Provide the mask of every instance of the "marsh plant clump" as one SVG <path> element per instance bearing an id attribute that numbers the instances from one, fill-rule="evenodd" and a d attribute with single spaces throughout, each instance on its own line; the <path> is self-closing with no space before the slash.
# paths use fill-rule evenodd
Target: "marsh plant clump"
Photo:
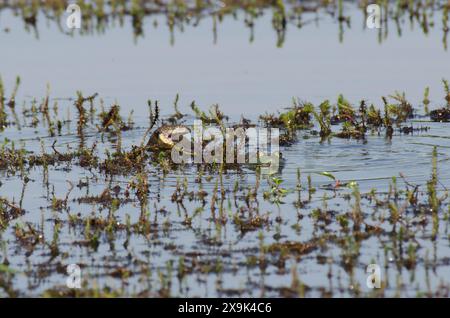
<path id="1" fill-rule="evenodd" d="M 431 120 L 441 122 L 449 122 L 450 120 L 450 85 L 448 81 L 449 80 L 444 79 L 442 80 L 444 87 L 445 94 L 444 96 L 446 104 L 445 106 L 439 109 L 434 110 L 430 112 L 430 116 Z"/>
<path id="2" fill-rule="evenodd" d="M 107 106 L 98 94 L 77 92 L 73 101 L 53 101 L 49 86 L 43 98 L 23 101 L 17 93 L 20 83 L 18 79 L 11 87 L 3 83 L 0 91 L 5 101 L 2 107 L 4 121 L 0 152 L 0 296 L 98 297 L 119 296 L 154 297 L 232 296 L 295 297 L 320 296 L 448 296 L 449 286 L 441 274 L 448 269 L 448 226 L 450 207 L 448 195 L 448 176 L 445 167 L 448 156 L 444 148 L 421 146 L 429 168 L 423 179 L 398 171 L 385 178 L 360 177 L 338 170 L 329 172 L 337 163 L 328 161 L 328 168 L 320 171 L 308 168 L 307 157 L 291 157 L 296 146 L 313 147 L 315 155 L 320 156 L 323 148 L 346 144 L 350 151 L 335 156 L 343 160 L 377 160 L 366 153 L 366 145 L 381 147 L 402 141 L 407 127 L 412 141 L 428 138 L 425 129 L 414 122 L 419 115 L 403 93 L 396 93 L 368 106 L 366 100 L 354 105 L 341 94 L 335 102 L 327 100 L 317 105 L 294 98 L 293 104 L 277 113 L 261 115 L 257 122 L 242 118 L 234 121 L 214 105 L 208 112 L 191 102 L 192 114 L 182 114 L 178 108 L 179 96 L 174 99 L 173 114 L 161 115 L 170 108 L 155 101 L 148 101 L 149 117 L 143 120 L 122 114 L 117 101 Z M 190 121 L 199 118 L 207 125 L 242 127 L 279 127 L 282 132 L 280 151 L 287 163 L 278 171 L 266 175 L 259 166 L 227 166 L 223 164 L 174 164 L 170 156 L 170 135 L 177 129 L 187 129 Z M 385 267 L 382 288 L 374 290 L 365 289 L 365 269 L 370 261 Z M 82 289 L 73 289 L 66 287 L 67 267 L 76 263 L 82 270 Z M 310 269 L 321 274 L 319 280 L 307 276 Z M 433 274 L 419 275 L 429 268 L 434 268 Z M 431 128 L 445 124 L 428 122 Z M 377 189 L 367 186 L 377 183 Z"/>

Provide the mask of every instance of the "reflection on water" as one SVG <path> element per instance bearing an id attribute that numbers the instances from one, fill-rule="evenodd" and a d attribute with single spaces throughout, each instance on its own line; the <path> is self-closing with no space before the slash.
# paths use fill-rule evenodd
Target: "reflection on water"
<path id="1" fill-rule="evenodd" d="M 277 46 L 281 47 L 286 39 L 289 28 L 296 28 L 300 29 L 309 24 L 319 25 L 325 14 L 338 24 L 340 43 L 344 40 L 345 30 L 350 30 L 353 24 L 359 24 L 361 21 L 354 21 L 354 10 L 360 10 L 363 15 L 362 27 L 366 29 L 367 11 L 367 1 L 297 1 L 293 0 L 283 1 L 270 1 L 266 0 L 254 1 L 217 0 L 197 1 L 176 0 L 170 1 L 114 1 L 79 1 L 83 21 L 81 30 L 68 32 L 65 26 L 67 1 L 48 1 L 43 3 L 36 1 L 6 1 L 0 5 L 0 11 L 11 10 L 15 16 L 22 19 L 26 30 L 32 32 L 39 38 L 39 20 L 43 19 L 55 25 L 60 31 L 72 36 L 77 34 L 82 35 L 102 34 L 115 27 L 121 27 L 126 23 L 131 23 L 134 38 L 145 37 L 145 25 L 151 20 L 155 29 L 162 23 L 169 29 L 171 45 L 175 43 L 175 32 L 182 32 L 189 27 L 195 27 L 203 23 L 211 24 L 214 43 L 217 43 L 219 29 L 223 20 L 230 16 L 248 30 L 250 43 L 255 39 L 254 28 L 259 19 L 266 14 L 271 15 L 271 23 L 276 35 Z M 378 33 L 378 42 L 382 42 L 387 38 L 392 25 L 397 36 L 402 36 L 404 28 L 420 28 L 424 34 L 428 34 L 430 30 L 439 26 L 443 33 L 442 42 L 445 49 L 447 48 L 449 6 L 447 1 L 384 1 L 380 2 L 382 27 Z M 6 26 L 5 31 L 9 32 L 10 28 Z"/>
<path id="2" fill-rule="evenodd" d="M 133 33 L 132 2 L 124 2 L 128 9 L 124 9 L 122 2 L 117 2 L 116 13 L 104 14 L 105 18 L 91 17 L 97 11 L 90 9 L 85 12 L 83 37 L 76 31 L 71 38 L 66 35 L 62 6 L 56 7 L 56 0 L 53 5 L 11 9 L 1 9 L 0 24 L 2 29 L 9 28 L 9 33 L 0 32 L 2 65 L 1 72 L 5 82 L 13 82 L 17 74 L 24 79 L 24 95 L 32 97 L 40 95 L 48 81 L 57 97 L 69 98 L 79 89 L 87 93 L 98 92 L 110 102 L 117 100 L 123 107 L 135 110 L 136 115 L 145 116 L 147 98 L 158 99 L 162 106 L 162 112 L 166 114 L 175 94 L 180 93 L 180 107 L 186 110 L 193 99 L 205 108 L 217 102 L 229 115 L 253 117 L 257 114 L 289 106 L 292 97 L 317 103 L 325 99 L 334 100 L 340 92 L 355 103 L 362 99 L 379 104 L 380 96 L 390 94 L 395 90 L 405 91 L 409 100 L 416 104 L 420 104 L 425 87 L 440 87 L 441 78 L 450 74 L 449 52 L 442 47 L 443 29 L 440 19 L 449 13 L 436 1 L 409 9 L 408 0 L 401 5 L 391 5 L 388 22 L 379 30 L 365 29 L 365 10 L 355 2 L 344 2 L 342 14 L 350 19 L 350 27 L 346 26 L 349 19 L 338 19 L 338 0 L 323 8 L 314 1 L 303 1 L 297 4 L 304 9 L 293 10 L 294 4 L 286 5 L 284 10 L 301 16 L 301 28 L 297 28 L 292 17 L 287 19 L 283 48 L 276 48 L 278 33 L 273 31 L 274 9 L 270 7 L 255 9 L 253 15 L 232 5 L 227 9 L 221 18 L 217 18 L 215 32 L 211 15 L 200 13 L 200 22 L 188 21 L 178 14 L 171 15 L 185 23 L 168 23 L 168 8 L 148 2 L 147 6 L 157 6 L 141 16 L 145 36 L 135 44 L 129 33 Z M 41 37 L 35 41 L 24 29 L 20 16 L 31 14 L 36 11 L 35 26 Z M 345 43 L 338 44 L 339 24 L 345 29 Z M 425 35 L 418 19 L 423 20 L 423 10 L 429 25 Z M 100 35 L 95 30 L 99 20 L 105 22 L 104 33 Z M 254 19 L 249 34 L 242 20 Z M 438 100 L 438 92 L 432 90 L 429 95 L 432 103 Z M 114 10 L 105 1 L 103 13 Z M 386 36 L 398 31 L 401 36 Z M 173 46 L 169 39 L 177 39 Z M 56 27 L 58 21 L 62 25 L 60 29 Z M 59 19 L 54 18 L 59 11 Z"/>

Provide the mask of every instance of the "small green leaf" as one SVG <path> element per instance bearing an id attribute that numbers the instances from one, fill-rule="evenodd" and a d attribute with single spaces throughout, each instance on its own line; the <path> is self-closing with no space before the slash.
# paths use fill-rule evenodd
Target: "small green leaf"
<path id="1" fill-rule="evenodd" d="M 358 183 L 356 181 L 352 181 L 348 183 L 348 188 L 349 188 L 353 190 L 357 187 L 358 187 Z"/>
<path id="2" fill-rule="evenodd" d="M 315 173 L 329 178 L 331 178 L 332 180 L 336 180 L 335 176 L 332 174 L 328 172 L 321 172 L 319 173 Z"/>
<path id="3" fill-rule="evenodd" d="M 17 272 L 6 265 L 2 264 L 0 264 L 0 273 L 9 273 L 13 274 Z"/>

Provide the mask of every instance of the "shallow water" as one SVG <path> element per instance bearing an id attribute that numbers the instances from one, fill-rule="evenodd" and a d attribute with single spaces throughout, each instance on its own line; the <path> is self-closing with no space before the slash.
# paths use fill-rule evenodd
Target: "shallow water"
<path id="1" fill-rule="evenodd" d="M 100 242 L 97 248 L 82 246 L 86 236 L 84 224 L 69 226 L 69 213 L 83 218 L 113 214 L 122 225 L 129 214 L 131 224 L 139 221 L 142 206 L 134 194 L 116 208 L 110 204 L 77 202 L 80 198 L 99 195 L 107 188 L 120 187 L 117 197 L 122 199 L 134 174 L 110 177 L 97 170 L 62 163 L 48 168 L 48 183 L 42 166 L 29 169 L 22 208 L 27 212 L 10 223 L 0 236 L 4 251 L 0 261 L 8 260 L 10 268 L 20 272 L 14 275 L 12 286 L 22 296 L 39 295 L 52 288 L 67 289 L 65 267 L 72 263 L 82 266 L 83 280 L 89 288 L 108 286 L 126 296 L 289 296 L 302 289 L 305 296 L 372 296 L 372 291 L 366 287 L 366 265 L 373 263 L 381 265 L 385 296 L 415 296 L 449 291 L 450 251 L 448 237 L 448 200 L 441 205 L 436 239 L 431 240 L 433 224 L 412 225 L 431 214 L 409 207 L 405 209 L 405 228 L 414 232 L 414 237 L 399 239 L 398 229 L 387 222 L 379 222 L 390 213 L 386 206 L 375 207 L 372 201 L 362 198 L 361 209 L 369 224 L 380 226 L 385 232 L 358 240 L 342 230 L 334 216 L 351 212 L 354 201 L 349 188 L 343 187 L 335 191 L 327 189 L 332 180 L 317 174 L 328 170 L 343 183 L 356 181 L 363 196 L 375 188 L 380 198 L 386 198 L 393 176 L 397 177 L 398 187 L 404 189 L 401 172 L 409 183 L 420 185 L 419 202 L 427 203 L 426 182 L 430 179 L 433 146 L 438 146 L 439 196 L 450 186 L 448 124 L 431 122 L 423 115 L 406 124 L 416 127 L 430 127 L 427 131 L 406 135 L 395 132 L 392 139 L 370 132 L 365 142 L 334 138 L 324 142 L 308 131 L 301 131 L 295 145 L 281 148 L 285 163 L 280 175 L 283 187 L 291 190 L 279 207 L 263 199 L 263 191 L 271 188 L 263 177 L 256 201 L 246 202 L 245 197 L 258 176 L 246 166 L 241 172 L 229 171 L 223 177 L 224 198 L 222 211 L 217 207 L 212 214 L 210 201 L 219 178 L 217 172 L 205 173 L 213 178 L 199 183 L 197 167 L 186 167 L 164 173 L 155 162 L 149 162 L 146 171 L 149 183 L 148 206 L 152 228 L 144 235 L 118 230 L 109 236 L 105 230 L 99 231 Z M 198 26 L 175 31 L 173 44 L 163 15 L 144 19 L 144 37 L 134 39 L 130 19 L 126 17 L 122 26 L 108 26 L 102 34 L 68 36 L 40 13 L 37 25 L 38 34 L 24 29 L 23 21 L 7 9 L 0 10 L 0 29 L 9 28 L 9 32 L 0 32 L 0 72 L 8 95 L 18 74 L 23 80 L 17 98 L 17 107 L 30 107 L 32 99 L 44 99 L 47 81 L 51 86 L 51 105 L 57 100 L 60 118 L 67 119 L 69 109 L 72 122 L 63 126 L 61 136 L 49 137 L 47 126 L 37 125 L 9 126 L 0 135 L 2 141 L 8 139 L 29 151 L 41 153 L 41 139 L 49 153 L 54 140 L 59 151 L 78 148 L 74 101 L 78 89 L 89 95 L 97 91 L 107 107 L 117 101 L 124 117 L 133 109 L 136 128 L 122 133 L 122 147 L 126 150 L 139 143 L 148 125 L 147 99 L 158 100 L 163 117 L 172 113 L 174 96 L 179 92 L 181 113 L 192 113 L 188 105 L 193 100 L 204 109 L 215 103 L 235 122 L 242 116 L 256 120 L 262 113 L 281 111 L 290 105 L 293 97 L 317 103 L 327 98 L 334 103 L 340 92 L 355 105 L 363 98 L 381 108 L 381 97 L 402 90 L 421 116 L 424 87 L 430 86 L 431 110 L 444 105 L 442 79 L 450 74 L 450 52 L 444 48 L 440 11 L 435 12 L 436 25 L 425 35 L 416 22 L 412 27 L 406 17 L 402 21 L 402 35 L 398 36 L 395 24 L 389 20 L 389 35 L 379 43 L 377 31 L 365 29 L 363 12 L 347 2 L 344 13 L 351 17 L 351 28 L 344 26 L 341 44 L 338 21 L 323 12 L 304 14 L 306 25 L 299 29 L 290 24 L 282 47 L 278 47 L 270 10 L 255 21 L 254 40 L 249 42 L 250 30 L 244 26 L 242 11 L 235 20 L 227 15 L 217 26 L 217 40 L 214 44 L 212 19 L 203 19 Z M 275 252 L 262 252 L 261 245 L 290 242 L 328 241 L 303 256 L 290 251 L 285 256 Z M 15 202 L 20 200 L 23 183 L 20 173 L 14 175 L 1 171 L 1 196 Z M 14 233 L 14 224 L 28 222 L 41 230 L 44 243 L 37 243 L 33 248 L 21 243 Z M 189 191 L 205 190 L 208 194 L 205 205 L 199 200 L 184 200 L 184 207 L 171 200 L 178 183 L 185 178 Z M 105 149 L 114 150 L 116 138 L 105 133 L 104 140 L 92 124 L 87 130 L 85 142 L 88 146 L 97 141 L 99 154 L 103 159 Z M 257 214 L 267 217 L 267 223 L 249 231 L 242 231 L 233 219 L 239 212 L 244 219 Z M 53 198 L 63 199 L 70 187 L 67 180 L 75 185 L 69 196 L 67 210 L 57 211 L 51 207 Z M 62 223 L 58 239 L 59 254 L 52 257 L 48 247 L 54 237 L 55 219 Z M 407 259 L 409 246 L 417 246 L 417 263 L 413 269 L 406 269 L 402 262 Z M 334 219 L 328 225 L 312 213 L 318 208 L 329 210 Z M 296 172 L 299 168 L 301 173 L 303 207 L 295 207 L 298 197 Z M 125 278 L 116 278 L 113 273 L 118 267 L 130 271 Z M 317 191 L 308 199 L 307 175 Z M 178 279 L 181 258 L 188 270 Z M 89 186 L 76 187 L 80 180 L 88 180 Z M 215 221 L 218 215 L 226 216 L 225 224 Z M 305 288 L 296 286 L 294 276 L 300 280 Z M 185 225 L 186 215 L 193 221 Z M 237 181 L 240 189 L 233 191 Z"/>

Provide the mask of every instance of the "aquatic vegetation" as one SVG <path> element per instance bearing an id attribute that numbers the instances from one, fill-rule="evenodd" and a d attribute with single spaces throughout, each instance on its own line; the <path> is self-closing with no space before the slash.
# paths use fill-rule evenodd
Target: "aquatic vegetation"
<path id="1" fill-rule="evenodd" d="M 450 107 L 450 86 L 449 82 L 445 79 L 441 80 L 443 81 L 445 92 L 445 99 L 447 102 L 447 106 Z"/>
<path id="2" fill-rule="evenodd" d="M 275 243 L 267 247 L 267 252 L 273 253 L 276 252 L 285 253 L 285 255 L 294 254 L 300 255 L 309 253 L 310 252 L 316 248 L 316 244 L 313 242 L 302 243 L 298 242 L 294 242 L 286 241 L 288 242 L 280 243 Z"/>
<path id="3" fill-rule="evenodd" d="M 196 105 L 194 101 L 191 104 L 191 108 L 194 112 L 198 119 L 202 120 L 203 123 L 208 124 L 214 123 L 219 125 L 221 121 L 228 118 L 220 111 L 220 110 L 218 105 L 217 104 L 210 107 L 209 112 L 209 114 L 207 114 L 203 111 Z"/>
<path id="4" fill-rule="evenodd" d="M 327 100 L 323 102 L 317 107 L 319 108 L 319 112 L 318 112 L 314 109 L 311 110 L 312 113 L 315 119 L 319 125 L 320 127 L 320 136 L 323 138 L 330 136 L 332 132 L 331 127 L 331 119 L 330 108 L 331 108 L 330 104 L 328 100 Z"/>
<path id="5" fill-rule="evenodd" d="M 286 195 L 289 191 L 281 187 L 281 185 L 283 181 L 282 179 L 275 177 L 271 177 L 273 178 L 269 179 L 270 190 L 265 192 L 264 194 L 264 198 L 270 200 L 272 203 L 279 204 L 283 203 L 282 200 Z"/>
<path id="6" fill-rule="evenodd" d="M 443 122 L 449 122 L 450 120 L 450 87 L 448 82 L 446 79 L 442 79 L 443 83 L 445 92 L 445 99 L 447 104 L 446 107 L 434 110 L 430 112 L 430 117 L 432 121 Z"/>
<path id="7" fill-rule="evenodd" d="M 429 103 L 430 105 L 429 94 L 430 90 L 429 87 L 426 87 L 424 93 L 423 103 L 424 107 L 425 114 L 428 115 L 429 113 Z"/>
<path id="8" fill-rule="evenodd" d="M 266 127 L 274 127 L 282 129 L 282 133 L 280 136 L 280 145 L 288 145 L 293 143 L 296 139 L 298 130 L 304 130 L 313 127 L 313 123 L 311 121 L 311 115 L 314 108 L 313 104 L 309 103 L 302 103 L 297 99 L 293 99 L 293 106 L 285 112 L 274 114 L 268 114 L 260 115 L 259 118 Z"/>
<path id="9" fill-rule="evenodd" d="M 120 106 L 118 105 L 112 105 L 109 111 L 107 112 L 104 111 L 99 114 L 100 120 L 101 118 L 101 123 L 100 130 L 105 131 L 109 131 L 113 126 L 121 131 L 123 131 L 128 130 L 132 128 L 132 123 L 125 123 L 122 118 L 120 114 Z"/>
<path id="10" fill-rule="evenodd" d="M 345 138 L 364 139 L 367 128 L 367 122 L 368 118 L 367 109 L 365 101 L 361 101 L 361 104 L 359 110 L 359 121 L 355 116 L 354 112 L 352 110 L 351 116 L 348 112 L 347 117 L 339 117 L 342 118 L 346 118 L 342 126 L 342 131 L 334 136 L 341 138 Z M 339 115 L 342 116 L 344 115 Z"/>
<path id="11" fill-rule="evenodd" d="M 340 123 L 353 121 L 355 117 L 355 112 L 349 101 L 346 100 L 342 94 L 340 94 L 338 98 L 337 104 L 337 108 L 338 114 L 332 116 L 331 119 L 331 124 L 334 125 Z M 333 110 L 333 114 L 334 114 L 336 110 L 334 107 Z"/>
<path id="12" fill-rule="evenodd" d="M 277 115 L 273 114 L 269 114 L 261 115 L 260 118 L 267 126 L 274 127 L 282 127 L 289 131 L 294 131 L 300 129 L 305 129 L 311 127 L 310 116 L 312 112 L 313 106 L 311 103 L 302 103 L 295 99 L 293 101 L 293 106 L 287 111 Z"/>
<path id="13" fill-rule="evenodd" d="M 376 127 L 381 127 L 383 124 L 383 118 L 381 115 L 381 111 L 380 109 L 376 109 L 374 105 L 372 103 L 368 110 L 367 117 L 367 124 Z"/>
<path id="14" fill-rule="evenodd" d="M 12 220 L 13 220 L 24 214 L 26 212 L 19 206 L 18 206 L 14 203 L 9 202 L 7 199 L 3 198 L 0 197 L 0 230 L 4 230 Z"/>
<path id="15" fill-rule="evenodd" d="M 86 97 L 79 91 L 73 101 L 60 101 L 52 106 L 49 86 L 43 98 L 25 101 L 23 111 L 16 114 L 21 125 L 5 125 L 0 153 L 1 194 L 0 203 L 0 232 L 7 245 L 0 257 L 0 283 L 1 295 L 78 296 L 199 296 L 208 278 L 219 281 L 207 294 L 224 297 L 257 295 L 264 290 L 265 296 L 318 296 L 325 292 L 331 296 L 368 296 L 362 287 L 366 278 L 356 274 L 367 257 L 373 257 L 375 263 L 385 263 L 395 275 L 412 275 L 425 261 L 425 253 L 448 236 L 447 230 L 449 203 L 445 165 L 448 155 L 444 147 L 430 149 L 431 171 L 431 178 L 400 173 L 400 178 L 358 179 L 339 168 L 340 162 L 314 169 L 292 157 L 293 151 L 313 151 L 310 160 L 329 155 L 323 148 L 346 145 L 342 153 L 333 154 L 337 161 L 356 161 L 361 171 L 370 166 L 363 159 L 374 160 L 367 145 L 394 150 L 402 138 L 397 133 L 420 132 L 411 119 L 415 112 L 403 93 L 383 99 L 384 105 L 367 105 L 363 100 L 357 108 L 340 95 L 334 113 L 330 101 L 317 104 L 295 101 L 291 107 L 273 115 L 262 115 L 258 124 L 226 116 L 216 104 L 207 112 L 192 104 L 193 116 L 179 112 L 179 97 L 175 97 L 173 114 L 161 115 L 158 102 L 148 101 L 148 117 L 134 123 L 135 116 L 125 120 L 118 102 L 106 109 L 97 94 Z M 220 164 L 174 164 L 170 158 L 173 132 L 186 133 L 193 118 L 202 118 L 210 125 L 217 125 L 221 131 L 228 126 L 248 128 L 260 125 L 280 128 L 290 141 L 280 146 L 280 157 L 294 164 L 268 175 L 261 174 L 261 165 L 243 166 Z M 407 295 L 425 290 L 424 276 L 418 276 L 408 283 L 409 290 L 397 290 L 394 276 L 384 276 L 382 296 Z M 85 273 L 80 290 L 69 290 L 56 278 L 72 261 L 72 256 Z M 328 283 L 341 287 L 326 287 L 313 281 L 296 266 L 313 263 Z M 231 279 L 226 285 L 220 277 L 231 273 L 239 277 L 247 274 L 253 285 L 259 278 L 267 281 L 248 290 Z M 446 246 L 430 261 L 438 270 L 446 268 Z M 429 294 L 446 293 L 436 282 L 440 276 L 432 274 Z M 6 100 L 4 111 L 8 120 L 15 117 Z M 194 279 L 201 280 L 199 289 L 192 289 L 188 282 Z M 386 252 L 385 256 L 372 256 L 371 248 Z M 37 280 L 45 282 L 33 289 L 24 288 Z M 392 134 L 388 140 L 379 137 L 383 129 Z M 76 114 L 73 128 L 67 108 Z M 31 262 L 37 270 L 29 271 L 25 262 Z M 406 162 L 394 163 L 393 167 L 402 169 Z M 377 182 L 376 189 L 367 189 L 368 183 Z M 21 138 L 30 129 L 32 138 Z M 19 105 L 20 96 L 14 96 L 15 103 Z M 47 255 L 46 262 L 42 263 L 42 255 Z M 332 116 L 339 120 L 332 125 Z"/>
<path id="16" fill-rule="evenodd" d="M 4 106 L 8 106 L 11 110 L 14 116 L 15 116 L 16 97 L 20 84 L 21 81 L 19 76 L 16 77 L 16 81 L 10 97 L 8 101 L 7 100 L 5 96 L 5 91 L 4 84 L 0 75 L 0 132 L 2 132 L 6 126 L 11 124 L 11 123 L 7 121 L 7 114 Z"/>
<path id="17" fill-rule="evenodd" d="M 422 92 L 396 92 L 380 99 L 362 95 L 361 91 L 329 92 L 320 72 L 304 79 L 318 82 L 316 93 L 291 82 L 285 88 L 302 95 L 284 108 L 272 103 L 279 87 L 266 86 L 271 98 L 262 99 L 262 107 L 273 106 L 269 113 L 245 118 L 223 112 L 229 104 L 200 105 L 195 102 L 184 104 L 183 94 L 194 94 L 195 85 L 175 88 L 173 102 L 162 87 L 154 87 L 161 101 L 135 96 L 131 102 L 123 100 L 123 91 L 117 96 L 99 96 L 104 87 L 93 87 L 73 95 L 47 88 L 41 96 L 30 96 L 20 77 L 0 79 L 0 297 L 252 297 L 448 297 L 450 289 L 446 274 L 449 268 L 449 226 L 450 214 L 447 124 L 450 106 L 449 82 L 443 80 L 445 95 L 427 86 L 420 101 L 415 97 Z M 272 31 L 274 45 L 288 49 L 292 29 L 337 28 L 338 41 L 344 42 L 346 33 L 364 28 L 367 1 L 338 0 L 322 1 L 203 1 L 164 1 L 142 0 L 78 1 L 83 13 L 82 29 L 69 31 L 64 27 L 66 0 L 0 2 L 0 12 L 8 14 L 0 31 L 6 39 L 17 34 L 16 25 L 38 37 L 47 38 L 47 26 L 57 25 L 63 36 L 78 38 L 95 34 L 100 40 L 115 28 L 132 33 L 135 42 L 166 28 L 170 46 L 187 45 L 175 42 L 180 33 L 193 32 L 197 25 L 210 27 L 214 45 L 223 40 L 222 35 L 231 22 L 243 25 L 250 41 L 257 42 L 262 28 Z M 192 132 L 192 121 L 203 120 L 203 127 L 215 127 L 223 133 L 228 128 L 280 128 L 280 146 L 274 156 L 259 150 L 257 164 L 199 163 L 174 164 L 171 155 L 178 137 Z M 378 1 L 382 9 L 382 29 L 361 31 L 382 42 L 410 31 L 436 35 L 447 48 L 449 8 L 447 0 L 425 1 Z M 369 263 L 383 267 L 381 289 L 366 290 L 366 268 Z M 82 272 L 80 289 L 70 289 L 66 284 L 68 265 L 77 264 Z M 228 78 L 217 77 L 227 93 L 239 95 L 241 104 L 248 103 L 244 95 L 227 86 Z M 130 112 L 125 103 L 133 105 L 137 113 Z M 272 160 L 281 164 L 270 170 Z M 422 116 L 422 109 L 435 123 Z M 159 79 L 158 73 L 144 74 Z M 200 101 L 211 96 L 195 96 Z M 325 48 L 321 54 L 334 54 Z M 345 71 L 338 75 L 347 80 Z"/>
<path id="18" fill-rule="evenodd" d="M 391 115 L 396 116 L 392 119 L 398 124 L 401 123 L 405 121 L 409 118 L 410 118 L 414 117 L 412 105 L 408 102 L 404 93 L 395 92 L 395 93 L 396 94 L 388 96 L 398 102 L 398 104 L 390 104 L 387 106 L 389 115 Z"/>
<path id="19" fill-rule="evenodd" d="M 2 80 L 0 76 L 0 130 L 3 130 L 6 125 L 7 115 L 5 111 L 5 107 L 4 100 L 5 99 L 4 94 L 4 88 Z"/>

